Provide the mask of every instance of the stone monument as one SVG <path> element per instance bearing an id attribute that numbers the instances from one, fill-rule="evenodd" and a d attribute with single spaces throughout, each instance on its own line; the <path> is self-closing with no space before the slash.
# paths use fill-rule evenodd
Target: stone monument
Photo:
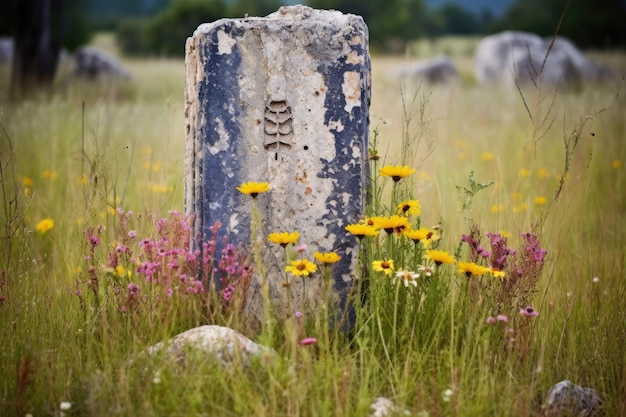
<path id="1" fill-rule="evenodd" d="M 268 233 L 298 231 L 301 235 L 298 243 L 309 245 L 305 256 L 312 260 L 313 251 L 335 251 L 343 257 L 333 268 L 334 288 L 342 306 L 356 268 L 358 249 L 357 240 L 345 232 L 344 225 L 358 221 L 365 209 L 368 168 L 367 150 L 368 144 L 370 94 L 370 65 L 367 27 L 361 17 L 335 11 L 317 10 L 303 6 L 286 6 L 267 16 L 219 20 L 199 26 L 186 43 L 186 88 L 185 92 L 186 134 L 185 204 L 187 213 L 195 214 L 196 245 L 211 236 L 209 229 L 217 220 L 223 225 L 219 233 L 231 243 L 247 245 L 253 242 L 262 246 L 261 253 L 271 297 L 280 307 L 284 307 L 285 262 L 283 248 L 267 241 Z M 272 189 L 256 198 L 262 225 L 258 236 L 250 236 L 253 199 L 235 188 L 250 181 L 269 183 Z M 249 310 L 259 317 L 258 284 L 252 283 Z M 298 294 L 302 279 L 293 279 L 294 309 L 299 307 Z M 320 278 L 319 272 L 307 281 L 307 291 L 314 291 Z"/>

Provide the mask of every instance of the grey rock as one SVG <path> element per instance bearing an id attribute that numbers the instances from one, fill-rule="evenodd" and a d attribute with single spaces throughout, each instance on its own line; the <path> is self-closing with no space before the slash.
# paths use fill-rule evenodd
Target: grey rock
<path id="1" fill-rule="evenodd" d="M 90 46 L 85 46 L 78 49 L 73 56 L 74 62 L 73 75 L 77 77 L 81 77 L 92 80 L 105 78 L 120 79 L 127 79 L 131 78 L 130 74 L 117 58 L 102 49 Z"/>
<path id="2" fill-rule="evenodd" d="M 9 64 L 12 62 L 14 47 L 14 42 L 12 38 L 8 37 L 0 37 L 0 64 Z"/>
<path id="3" fill-rule="evenodd" d="M 272 349 L 254 342 L 240 333 L 230 328 L 214 325 L 205 325 L 188 330 L 175 336 L 168 341 L 158 343 L 148 349 L 147 354 L 154 355 L 163 351 L 178 362 L 185 363 L 185 354 L 191 349 L 195 349 L 212 356 L 224 365 L 229 363 L 239 358 L 245 365 L 249 365 L 254 357 L 265 363 L 277 355 Z"/>
<path id="4" fill-rule="evenodd" d="M 390 400 L 384 397 L 375 398 L 370 407 L 371 412 L 369 417 L 380 417 L 403 416 L 409 416 L 411 415 L 410 411 L 398 406 Z"/>
<path id="5" fill-rule="evenodd" d="M 453 62 L 448 56 L 440 55 L 430 60 L 417 62 L 408 67 L 404 68 L 399 71 L 399 77 L 422 79 L 432 84 L 447 84 L 456 81 L 458 78 L 458 72 Z"/>
<path id="6" fill-rule="evenodd" d="M 564 416 L 573 417 L 598 417 L 604 415 L 602 408 L 603 404 L 602 396 L 594 389 L 582 387 L 573 383 L 568 380 L 564 380 L 553 386 L 549 391 L 542 407 L 544 417 L 560 417 Z"/>
<path id="7" fill-rule="evenodd" d="M 476 79 L 480 85 L 493 85 L 500 84 L 514 86 L 518 83 L 522 85 L 535 85 L 541 78 L 541 84 L 545 86 L 556 86 L 560 84 L 568 85 L 609 80 L 615 76 L 614 71 L 588 59 L 579 51 L 571 41 L 563 37 L 557 37 L 552 45 L 552 38 L 544 39 L 532 33 L 507 31 L 485 37 L 479 44 L 476 50 L 474 58 L 474 68 Z"/>

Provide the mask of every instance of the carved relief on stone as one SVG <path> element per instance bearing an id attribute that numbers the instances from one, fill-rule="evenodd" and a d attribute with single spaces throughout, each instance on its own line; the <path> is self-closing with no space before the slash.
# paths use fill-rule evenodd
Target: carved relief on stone
<path id="1" fill-rule="evenodd" d="M 293 137 L 292 124 L 292 111 L 290 105 L 289 107 L 284 99 L 277 101 L 272 101 L 266 106 L 264 114 L 264 145 L 266 150 L 277 150 L 281 145 L 291 149 L 290 141 Z"/>

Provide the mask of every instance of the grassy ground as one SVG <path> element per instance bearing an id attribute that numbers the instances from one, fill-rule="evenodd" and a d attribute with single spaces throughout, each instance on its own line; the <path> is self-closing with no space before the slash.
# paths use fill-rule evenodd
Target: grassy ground
<path id="1" fill-rule="evenodd" d="M 319 310 L 307 311 L 302 322 L 277 319 L 257 334 L 250 329 L 233 302 L 229 307 L 214 294 L 193 294 L 181 283 L 167 299 L 155 281 L 150 285 L 134 273 L 135 263 L 124 255 L 124 247 L 144 256 L 139 241 L 147 238 L 181 251 L 179 220 L 170 210 L 183 211 L 184 128 L 182 60 L 125 60 L 135 78 L 131 83 L 115 85 L 71 85 L 61 82 L 54 96 L 20 103 L 1 102 L 2 228 L 0 282 L 0 415 L 159 415 L 364 416 L 374 397 L 384 395 L 415 413 L 425 412 L 432 416 L 531 416 L 549 387 L 565 378 L 603 392 L 608 415 L 626 415 L 626 282 L 625 173 L 622 164 L 626 158 L 623 83 L 558 92 L 529 91 L 489 90 L 476 87 L 471 79 L 471 41 L 448 41 L 416 46 L 419 54 L 452 53 L 464 82 L 438 88 L 393 78 L 394 69 L 411 61 L 407 58 L 374 56 L 371 122 L 377 133 L 378 168 L 388 164 L 412 165 L 417 171 L 396 185 L 372 172 L 381 193 L 374 199 L 372 214 L 390 216 L 401 199 L 419 199 L 422 213 L 410 220 L 442 235 L 437 248 L 468 262 L 471 253 L 459 239 L 476 223 L 482 232 L 482 244 L 489 246 L 485 231 L 506 233 L 509 246 L 520 251 L 527 246 L 519 234 L 534 230 L 547 254 L 532 283 L 515 293 L 500 291 L 501 282 L 457 273 L 454 265 L 438 267 L 433 278 L 408 289 L 381 273 L 371 271 L 371 302 L 357 313 L 357 327 L 351 339 L 328 328 Z M 156 342 L 191 327 L 206 323 L 227 324 L 275 348 L 281 356 L 277 362 L 246 367 L 239 362 L 226 370 L 205 356 L 183 369 L 161 356 L 138 364 L 127 359 Z M 369 271 L 372 260 L 396 259 L 396 268 L 430 264 L 424 249 L 383 233 L 380 238 L 364 241 L 364 263 Z M 624 54 L 597 54 L 596 58 L 626 69 Z M 317 336 L 319 344 L 305 348 L 297 343 L 302 336 Z M 519 309 L 529 304 L 539 311 L 537 318 L 519 315 Z M 54 227 L 42 234 L 36 227 L 43 219 L 52 219 Z M 509 323 L 486 324 L 487 316 L 506 315 Z M 127 285 L 140 284 L 142 298 L 134 298 Z M 112 252 L 120 258 L 112 268 Z"/>

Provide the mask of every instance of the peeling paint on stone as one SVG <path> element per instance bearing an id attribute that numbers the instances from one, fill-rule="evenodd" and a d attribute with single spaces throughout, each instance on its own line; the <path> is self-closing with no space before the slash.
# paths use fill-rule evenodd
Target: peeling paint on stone
<path id="1" fill-rule="evenodd" d="M 238 19 L 223 19 L 199 26 L 186 45 L 186 85 L 185 90 L 187 137 L 186 145 L 185 206 L 187 212 L 195 214 L 196 247 L 211 235 L 209 228 L 217 221 L 222 222 L 217 244 L 219 253 L 224 235 L 231 243 L 246 245 L 252 240 L 263 242 L 262 254 L 271 293 L 279 307 L 284 307 L 284 254 L 282 248 L 267 242 L 266 237 L 270 232 L 297 231 L 301 233 L 300 243 L 307 243 L 311 260 L 313 251 L 337 251 L 343 258 L 334 268 L 335 289 L 342 308 L 356 268 L 358 242 L 344 230 L 346 224 L 356 222 L 365 209 L 365 193 L 367 178 L 370 88 L 370 64 L 367 42 L 367 27 L 361 17 L 334 11 L 315 10 L 304 6 L 286 6 L 269 16 Z M 250 236 L 250 217 L 253 199 L 238 192 L 235 187 L 247 181 L 268 181 L 272 191 L 257 196 L 257 201 L 262 223 L 260 236 Z M 258 284 L 253 283 L 249 311 L 261 318 Z M 314 296 L 319 275 L 307 284 L 307 292 Z M 294 280 L 292 286 L 294 295 L 300 294 L 301 280 Z M 297 308 L 301 301 L 296 297 L 294 304 Z"/>

